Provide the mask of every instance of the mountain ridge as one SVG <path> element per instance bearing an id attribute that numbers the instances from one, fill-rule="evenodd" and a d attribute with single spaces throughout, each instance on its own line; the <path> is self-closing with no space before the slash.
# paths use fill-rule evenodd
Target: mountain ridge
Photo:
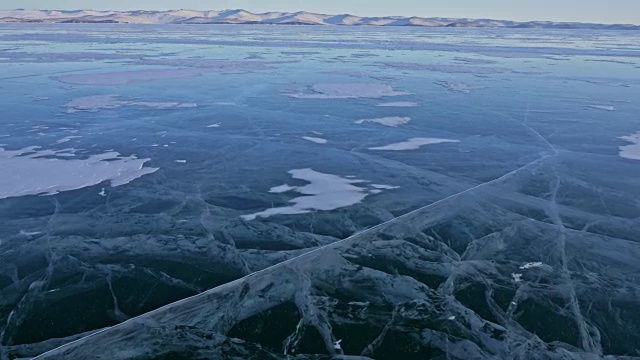
<path id="1" fill-rule="evenodd" d="M 461 18 L 384 16 L 380 17 L 364 17 L 348 14 L 329 15 L 301 11 L 297 12 L 278 12 L 254 13 L 240 9 L 229 9 L 220 11 L 210 10 L 203 11 L 182 9 L 178 10 L 154 11 L 143 10 L 127 11 L 62 10 L 33 10 L 18 9 L 14 10 L 0 10 L 0 23 L 110 23 L 133 24 L 253 24 L 276 25 L 311 25 L 334 26 L 403 26 L 426 27 L 525 28 L 558 29 L 592 29 L 615 30 L 640 30 L 640 25 L 628 24 L 609 24 L 566 22 L 536 21 L 519 22 L 509 20 L 477 19 Z"/>

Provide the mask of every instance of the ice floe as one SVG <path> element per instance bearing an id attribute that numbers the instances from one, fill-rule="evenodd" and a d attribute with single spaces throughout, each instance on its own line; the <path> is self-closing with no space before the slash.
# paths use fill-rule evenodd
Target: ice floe
<path id="1" fill-rule="evenodd" d="M 395 143 L 383 146 L 369 148 L 369 150 L 392 151 L 412 150 L 417 149 L 423 146 L 428 145 L 444 143 L 456 143 L 460 140 L 443 139 L 439 138 L 412 138 L 403 142 Z"/>
<path id="2" fill-rule="evenodd" d="M 124 71 L 120 72 L 91 73 L 67 75 L 53 77 L 53 79 L 64 83 L 82 85 L 124 85 L 133 82 L 160 80 L 165 80 L 194 77 L 200 75 L 202 71 L 190 68 L 188 69 L 175 69 L 153 70 Z"/>
<path id="3" fill-rule="evenodd" d="M 327 140 L 322 138 L 316 137 L 303 136 L 302 138 L 308 141 L 310 141 L 319 144 L 325 144 L 328 142 Z"/>
<path id="4" fill-rule="evenodd" d="M 154 109 L 165 109 L 188 108 L 193 108 L 198 106 L 194 103 L 164 102 L 147 102 L 123 100 L 122 101 L 118 95 L 93 95 L 75 99 L 64 105 L 67 108 L 66 113 L 73 113 L 81 111 L 96 112 L 102 110 L 115 109 L 128 106 L 139 107 L 144 107 Z"/>
<path id="5" fill-rule="evenodd" d="M 363 124 L 367 122 L 371 122 L 390 127 L 397 127 L 401 125 L 405 125 L 411 121 L 411 118 L 407 117 L 383 117 L 385 118 L 363 119 L 355 121 L 356 124 Z"/>
<path id="6" fill-rule="evenodd" d="M 6 150 L 0 147 L 0 168 L 7 170 L 0 179 L 0 199 L 4 198 L 43 194 L 52 195 L 63 191 L 74 190 L 98 184 L 105 181 L 110 181 L 112 186 L 120 186 L 128 183 L 147 174 L 155 172 L 159 169 L 143 166 L 150 159 L 139 159 L 134 156 L 125 157 L 113 151 L 81 158 L 70 158 L 68 150 L 55 151 L 49 150 L 41 150 L 36 147 L 29 147 L 19 150 Z M 59 158 L 62 154 L 64 159 Z"/>
<path id="7" fill-rule="evenodd" d="M 356 186 L 356 184 L 366 184 L 368 181 L 357 179 L 350 179 L 337 175 L 322 173 L 308 168 L 290 170 L 289 173 L 295 179 L 302 180 L 310 183 L 303 186 L 291 186 L 287 184 L 271 188 L 270 193 L 282 193 L 294 191 L 302 195 L 289 201 L 291 205 L 282 207 L 276 207 L 263 211 L 252 214 L 240 216 L 245 220 L 250 221 L 259 218 L 265 218 L 277 215 L 287 215 L 304 214 L 318 210 L 323 211 L 333 210 L 354 205 L 361 202 L 369 195 L 376 192 L 365 186 Z"/>
<path id="8" fill-rule="evenodd" d="M 379 83 L 327 83 L 325 84 L 317 84 L 312 86 L 305 92 L 299 92 L 288 94 L 291 97 L 307 99 L 342 99 L 365 98 L 377 98 L 397 96 L 410 95 L 411 93 L 394 90 L 391 85 Z"/>
<path id="9" fill-rule="evenodd" d="M 620 153 L 619 151 L 619 156 L 627 159 L 640 160 L 640 132 L 636 132 L 635 134 L 620 137 L 620 139 L 633 143 L 631 145 L 619 146 Z"/>
<path id="10" fill-rule="evenodd" d="M 375 106 L 380 107 L 417 107 L 420 105 L 414 102 L 386 102 L 384 103 L 380 103 Z"/>

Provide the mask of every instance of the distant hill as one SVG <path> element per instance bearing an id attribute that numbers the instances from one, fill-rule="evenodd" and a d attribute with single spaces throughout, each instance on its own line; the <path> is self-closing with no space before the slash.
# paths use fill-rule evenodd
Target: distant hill
<path id="1" fill-rule="evenodd" d="M 54 10 L 0 10 L 0 23 L 113 23 L 136 24 L 257 24 L 280 25 L 322 25 L 345 26 L 405 26 L 428 27 L 468 27 L 515 28 L 570 29 L 636 30 L 640 30 L 640 25 L 580 23 L 572 23 L 543 21 L 517 22 L 504 20 L 406 17 L 360 17 L 348 14 L 338 15 L 330 15 L 301 12 L 290 13 L 274 12 L 256 14 L 243 10 L 204 11 L 184 10 L 160 11 L 103 11 L 81 10 L 68 11 Z"/>

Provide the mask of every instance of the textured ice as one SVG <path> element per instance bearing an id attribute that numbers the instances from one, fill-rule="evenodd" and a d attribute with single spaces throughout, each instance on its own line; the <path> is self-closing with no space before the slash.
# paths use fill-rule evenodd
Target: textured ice
<path id="1" fill-rule="evenodd" d="M 490 66 L 463 65 L 451 64 L 429 64 L 406 62 L 388 62 L 386 63 L 381 63 L 380 66 L 389 67 L 403 70 L 424 71 L 448 73 L 490 74 L 496 74 L 510 72 L 510 69 L 502 67 Z"/>
<path id="2" fill-rule="evenodd" d="M 314 85 L 306 92 L 299 92 L 288 95 L 296 98 L 309 99 L 344 99 L 367 98 L 377 98 L 410 95 L 408 92 L 397 91 L 391 86 L 387 84 L 377 83 L 328 83 Z"/>
<path id="3" fill-rule="evenodd" d="M 144 163 L 150 159 L 139 159 L 134 156 L 124 157 L 116 152 L 108 152 L 100 154 L 92 155 L 85 159 L 63 159 L 46 157 L 57 153 L 32 147 L 19 150 L 6 150 L 0 147 L 0 168 L 5 169 L 5 173 L 0 179 L 0 199 L 11 197 L 42 194 L 51 195 L 64 191 L 74 190 L 98 184 L 105 181 L 110 181 L 112 186 L 118 186 L 126 184 L 142 176 L 155 172 L 157 168 L 144 167 Z"/>
<path id="4" fill-rule="evenodd" d="M 258 218 L 266 218 L 277 215 L 290 215 L 303 214 L 319 210 L 322 211 L 329 211 L 354 205 L 364 200 L 370 193 L 370 188 L 357 186 L 355 185 L 365 183 L 364 180 L 346 178 L 336 175 L 323 173 L 310 169 L 294 169 L 289 172 L 293 178 L 309 182 L 309 184 L 302 186 L 292 187 L 288 185 L 282 185 L 277 187 L 271 188 L 270 192 L 275 193 L 282 193 L 292 191 L 297 192 L 303 196 L 297 197 L 289 201 L 292 205 L 283 207 L 276 207 L 263 211 L 252 214 L 242 216 L 243 219 L 249 221 Z"/>
<path id="5" fill-rule="evenodd" d="M 626 136 L 619 137 L 621 139 L 627 141 L 631 143 L 631 145 L 620 146 L 619 149 L 620 150 L 619 155 L 624 158 L 629 159 L 636 160 L 640 160 L 640 132 Z"/>
<path id="6" fill-rule="evenodd" d="M 455 92 L 467 94 L 471 93 L 473 90 L 482 88 L 483 87 L 474 86 L 467 83 L 461 82 L 441 81 L 439 81 L 435 83 L 445 88 L 451 92 Z"/>
<path id="7" fill-rule="evenodd" d="M 375 106 L 380 107 L 417 107 L 420 105 L 414 102 L 386 102 L 384 103 L 380 103 Z"/>
<path id="8" fill-rule="evenodd" d="M 412 138 L 406 141 L 377 147 L 370 147 L 369 150 L 388 151 L 393 151 L 414 150 L 426 145 L 438 144 L 445 143 L 455 143 L 460 141 L 458 140 L 445 139 L 437 138 Z"/>
<path id="9" fill-rule="evenodd" d="M 186 69 L 145 70 L 131 71 L 112 72 L 79 74 L 56 76 L 53 79 L 65 83 L 81 85 L 124 85 L 129 83 L 145 81 L 178 79 L 197 76 L 201 74 L 200 70 L 188 68 Z"/>
<path id="10" fill-rule="evenodd" d="M 80 111 L 85 111 L 94 112 L 109 109 L 115 109 L 128 106 L 143 107 L 154 109 L 163 109 L 190 108 L 197 107 L 197 104 L 193 103 L 163 102 L 151 102 L 135 101 L 121 100 L 118 95 L 93 95 L 75 99 L 65 104 L 68 113 L 72 113 Z"/>
<path id="11" fill-rule="evenodd" d="M 253 60 L 249 61 L 234 61 L 224 60 L 202 59 L 146 59 L 138 62 L 143 65 L 169 66 L 174 67 L 184 67 L 202 69 L 208 73 L 210 72 L 229 73 L 237 73 L 268 70 L 273 69 L 275 64 L 280 64 L 283 62 L 275 62 L 257 61 Z"/>
<path id="12" fill-rule="evenodd" d="M 319 144 L 326 144 L 328 141 L 326 139 L 317 137 L 303 136 L 302 138 L 308 141 L 313 142 Z"/>
<path id="13" fill-rule="evenodd" d="M 412 120 L 408 117 L 385 117 L 383 118 L 367 119 L 363 119 L 355 121 L 356 124 L 363 124 L 369 122 L 375 123 L 386 126 L 391 127 L 396 127 L 407 124 Z"/>

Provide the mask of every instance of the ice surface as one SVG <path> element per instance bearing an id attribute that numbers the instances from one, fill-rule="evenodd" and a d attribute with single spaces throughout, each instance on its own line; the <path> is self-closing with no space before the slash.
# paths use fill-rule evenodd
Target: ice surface
<path id="1" fill-rule="evenodd" d="M 139 159 L 134 156 L 124 157 L 116 152 L 108 152 L 100 154 L 92 155 L 85 159 L 74 159 L 42 158 L 57 153 L 47 150 L 40 150 L 32 147 L 19 150 L 7 150 L 0 147 L 0 168 L 5 169 L 5 175 L 0 178 L 0 199 L 11 197 L 42 194 L 51 195 L 64 191 L 74 190 L 98 184 L 105 181 L 110 181 L 112 186 L 118 186 L 126 184 L 140 177 L 155 172 L 157 168 L 144 167 L 144 163 L 151 159 Z"/>
<path id="2" fill-rule="evenodd" d="M 124 85 L 129 83 L 145 81 L 179 79 L 193 77 L 202 74 L 198 69 L 187 69 L 145 70 L 113 72 L 79 74 L 56 76 L 53 79 L 65 83 L 81 85 Z"/>
<path id="3" fill-rule="evenodd" d="M 378 98 L 398 96 L 408 95 L 411 93 L 394 90 L 391 85 L 379 83 L 326 83 L 313 85 L 308 92 L 299 92 L 288 95 L 292 97 L 304 99 L 344 99 L 367 98 Z"/>
<path id="4" fill-rule="evenodd" d="M 72 113 L 80 111 L 96 112 L 97 111 L 109 109 L 116 109 L 121 107 L 132 106 L 143 107 L 155 109 L 193 108 L 198 106 L 194 103 L 162 102 L 149 102 L 135 101 L 121 100 L 118 95 L 93 95 L 75 99 L 65 104 L 68 113 Z"/>
<path id="5" fill-rule="evenodd" d="M 108 179 L 94 186 L 49 196 L 16 196 L 0 200 L 0 358 L 79 359 L 228 359 L 506 359 L 630 359 L 638 357 L 640 289 L 639 161 L 616 156 L 637 148 L 639 32 L 443 28 L 426 32 L 411 28 L 190 25 L 69 24 L 59 25 L 30 23 L 0 27 L 3 114 L 0 118 L 1 147 L 12 150 L 39 145 L 9 159 L 26 163 L 33 172 L 11 187 L 37 182 L 80 186 L 97 181 L 88 174 L 104 172 L 86 164 L 91 157 L 113 149 L 125 155 L 98 161 L 120 184 L 137 177 L 130 185 L 110 188 Z M 113 86 L 68 86 L 50 78 L 160 68 L 187 67 L 203 76 L 125 83 Z M 153 106 L 69 114 L 60 111 L 71 98 L 118 93 L 117 102 L 197 102 L 200 107 L 185 111 L 159 111 Z M 387 84 L 383 92 L 410 92 L 414 95 L 379 100 L 380 92 L 345 91 L 328 100 L 297 99 L 282 95 L 288 89 L 304 95 L 321 95 L 306 84 Z M 460 144 L 440 144 L 419 150 L 370 152 L 367 148 L 429 137 L 461 140 Z M 433 83 L 440 80 L 486 87 L 472 96 L 453 96 Z M 407 126 L 354 125 L 354 119 L 412 117 Z M 131 163 L 143 159 L 162 170 L 141 178 Z M 375 106 L 390 100 L 419 103 L 422 107 Z M 302 135 L 328 139 L 331 146 L 306 143 Z M 260 217 L 255 214 L 271 210 L 303 214 Z M 299 178 L 290 178 L 289 169 L 315 169 Z M 616 106 L 616 111 L 586 110 L 590 104 Z M 283 52 L 310 51 L 287 63 Z M 398 62 L 433 65 L 402 68 L 383 65 Z M 247 14 L 229 11 L 227 18 L 246 18 Z M 68 136 L 83 136 L 66 143 L 54 143 Z M 33 102 L 32 96 L 50 97 L 51 101 Z M 310 195 L 301 192 L 304 186 L 316 186 Z M 60 151 L 67 143 L 81 149 Z M 327 19 L 337 24 L 353 19 Z M 0 179 L 11 172 L 3 166 Z"/>
<path id="6" fill-rule="evenodd" d="M 303 136 L 302 138 L 311 142 L 313 142 L 319 144 L 326 144 L 328 141 L 326 139 L 317 137 Z"/>
<path id="7" fill-rule="evenodd" d="M 640 132 L 626 136 L 619 137 L 621 139 L 633 143 L 630 145 L 620 146 L 619 149 L 620 150 L 619 155 L 624 158 L 629 159 L 636 160 L 640 160 Z"/>
<path id="8" fill-rule="evenodd" d="M 363 124 L 369 122 L 375 123 L 386 126 L 391 127 L 396 127 L 407 124 L 412 120 L 408 117 L 385 117 L 383 118 L 367 119 L 363 119 L 355 121 L 356 124 Z"/>
<path id="9" fill-rule="evenodd" d="M 271 189 L 270 192 L 275 193 L 282 193 L 291 191 L 295 191 L 304 196 L 297 197 L 289 201 L 292 205 L 284 207 L 277 207 L 256 213 L 242 216 L 243 219 L 249 221 L 258 218 L 266 218 L 277 215 L 290 215 L 303 214 L 318 210 L 323 211 L 333 210 L 354 205 L 365 199 L 369 194 L 367 187 L 356 186 L 356 184 L 364 184 L 364 180 L 346 178 L 336 175 L 323 173 L 310 169 L 294 169 L 289 172 L 293 178 L 309 182 L 308 185 L 293 187 L 286 185 L 282 185 Z"/>
<path id="10" fill-rule="evenodd" d="M 380 103 L 375 106 L 380 107 L 417 107 L 420 105 L 414 102 L 386 102 L 384 103 Z"/>
<path id="11" fill-rule="evenodd" d="M 389 151 L 393 151 L 414 150 L 426 145 L 438 144 L 445 143 L 456 143 L 460 140 L 443 139 L 439 138 L 412 138 L 403 142 L 395 143 L 383 146 L 369 148 L 369 150 Z"/>

